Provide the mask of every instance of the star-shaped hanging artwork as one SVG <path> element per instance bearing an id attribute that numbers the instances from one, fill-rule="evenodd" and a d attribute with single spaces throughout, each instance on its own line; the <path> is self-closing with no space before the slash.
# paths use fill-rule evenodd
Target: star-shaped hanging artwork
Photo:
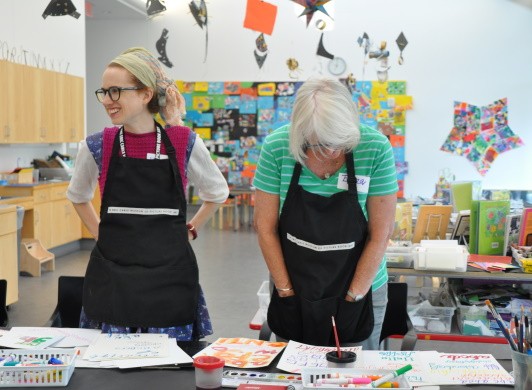
<path id="1" fill-rule="evenodd" d="M 300 15 L 301 16 L 306 15 L 306 22 L 307 28 L 310 23 L 313 17 L 315 12 L 319 11 L 325 14 L 330 17 L 325 8 L 323 6 L 331 0 L 291 0 L 294 2 L 306 8 L 304 10 Z"/>
<path id="2" fill-rule="evenodd" d="M 47 16 L 60 16 L 69 15 L 77 19 L 80 17 L 80 13 L 76 9 L 76 8 L 72 2 L 72 0 L 51 0 L 42 15 L 45 20 Z"/>
<path id="3" fill-rule="evenodd" d="M 483 176 L 487 173 L 495 159 L 502 153 L 524 145 L 523 141 L 508 127 L 508 116 L 507 99 L 503 98 L 489 105 L 479 107 L 463 102 L 454 102 L 454 126 L 440 149 L 460 156 L 464 156 L 473 163 L 479 173 Z"/>

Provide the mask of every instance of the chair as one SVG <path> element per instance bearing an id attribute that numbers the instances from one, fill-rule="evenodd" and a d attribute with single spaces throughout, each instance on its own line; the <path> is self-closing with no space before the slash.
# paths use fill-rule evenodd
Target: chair
<path id="1" fill-rule="evenodd" d="M 82 306 L 82 301 L 84 277 L 70 276 L 60 276 L 58 279 L 58 297 L 57 306 L 45 326 L 52 327 L 61 327 L 78 328 Z"/>
<path id="2" fill-rule="evenodd" d="M 7 281 L 2 279 L 0 281 L 0 327 L 7 327 L 9 322 L 8 317 L 6 305 L 7 285 Z"/>
<path id="3" fill-rule="evenodd" d="M 407 312 L 408 285 L 404 283 L 388 282 L 388 302 L 380 337 L 381 347 L 386 350 L 390 347 L 388 337 L 396 335 L 402 335 L 403 339 L 401 345 L 401 351 L 406 351 L 413 350 L 417 341 L 417 336 Z"/>

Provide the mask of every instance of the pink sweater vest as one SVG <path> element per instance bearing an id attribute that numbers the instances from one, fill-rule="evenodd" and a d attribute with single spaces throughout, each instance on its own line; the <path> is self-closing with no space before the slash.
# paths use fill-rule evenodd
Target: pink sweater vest
<path id="1" fill-rule="evenodd" d="M 126 153 L 127 157 L 143 159 L 146 159 L 147 153 L 155 153 L 156 137 L 156 132 L 140 134 L 136 134 L 124 132 L 125 136 Z M 185 165 L 186 153 L 190 129 L 186 127 L 177 126 L 166 129 L 169 138 L 176 150 L 176 157 L 178 164 L 184 190 L 186 193 L 187 180 L 185 172 Z M 115 137 L 119 130 L 118 126 L 111 128 L 105 128 L 103 133 L 102 152 L 102 166 L 99 178 L 100 194 L 103 198 L 104 189 Z M 161 145 L 161 154 L 166 154 L 166 149 L 163 142 Z M 120 148 L 117 155 L 121 156 Z"/>

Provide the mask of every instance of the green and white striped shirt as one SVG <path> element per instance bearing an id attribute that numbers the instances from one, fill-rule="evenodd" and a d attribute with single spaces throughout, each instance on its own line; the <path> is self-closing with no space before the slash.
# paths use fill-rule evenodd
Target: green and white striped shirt
<path id="1" fill-rule="evenodd" d="M 357 181 L 358 199 L 364 214 L 367 219 L 366 201 L 368 196 L 380 196 L 394 194 L 398 189 L 395 164 L 392 148 L 388 140 L 383 134 L 372 128 L 361 124 L 360 129 L 361 136 L 360 141 L 353 153 L 354 162 Z M 266 138 L 262 148 L 253 183 L 255 189 L 280 196 L 280 213 L 282 209 L 296 162 L 289 149 L 289 136 L 290 126 L 286 125 L 276 130 Z M 338 172 L 327 179 L 321 179 L 303 165 L 299 183 L 306 191 L 324 196 L 330 196 L 338 192 L 347 190 L 339 184 L 347 173 L 345 163 Z M 372 290 L 376 290 L 387 282 L 386 263 L 383 259 L 372 286 Z"/>

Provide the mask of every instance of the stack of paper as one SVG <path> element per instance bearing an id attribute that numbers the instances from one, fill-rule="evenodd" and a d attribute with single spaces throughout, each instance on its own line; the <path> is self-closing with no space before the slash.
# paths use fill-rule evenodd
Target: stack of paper
<path id="1" fill-rule="evenodd" d="M 100 334 L 94 342 L 90 344 L 83 356 L 76 364 L 77 367 L 98 368 L 127 368 L 168 365 L 192 364 L 192 358 L 177 346 L 175 339 L 170 338 L 165 334 Z"/>

